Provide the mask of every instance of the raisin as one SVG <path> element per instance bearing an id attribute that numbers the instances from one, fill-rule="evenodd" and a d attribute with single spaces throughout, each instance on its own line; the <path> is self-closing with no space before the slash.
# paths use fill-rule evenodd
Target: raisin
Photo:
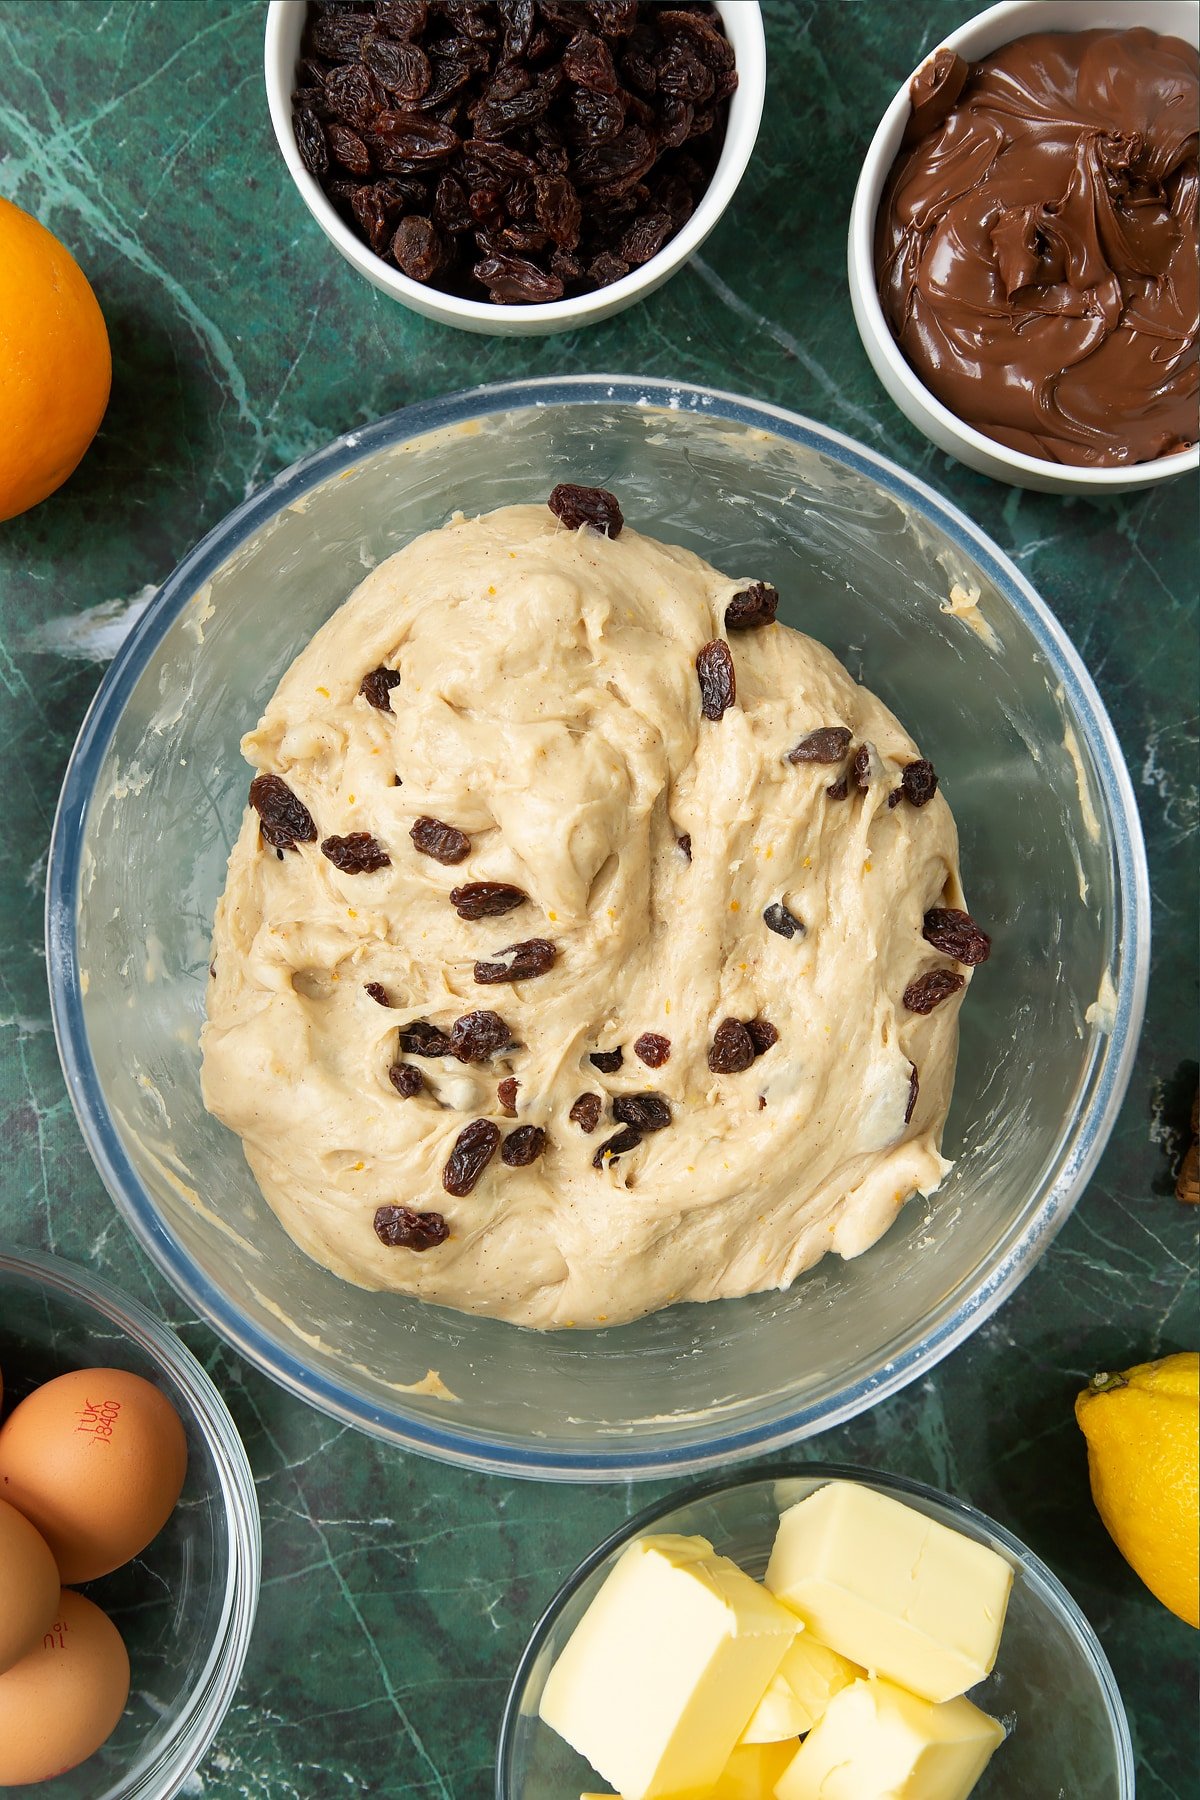
<path id="1" fill-rule="evenodd" d="M 607 286 L 628 274 L 630 265 L 621 258 L 610 252 L 603 252 L 592 260 L 588 269 L 589 276 L 597 286 Z"/>
<path id="2" fill-rule="evenodd" d="M 600 1169 L 617 1160 L 623 1154 L 637 1147 L 641 1141 L 641 1132 L 627 1125 L 603 1142 L 595 1152 L 592 1161 L 593 1168 Z"/>
<path id="3" fill-rule="evenodd" d="M 615 496 L 605 488 L 560 484 L 553 489 L 548 502 L 549 509 L 568 529 L 575 530 L 585 526 L 597 531 L 604 531 L 611 539 L 619 536 L 624 524 L 621 508 Z"/>
<path id="4" fill-rule="evenodd" d="M 364 675 L 358 691 L 375 710 L 389 713 L 393 712 L 390 696 L 392 690 L 400 684 L 401 677 L 398 671 L 380 665 Z"/>
<path id="5" fill-rule="evenodd" d="M 874 776 L 878 771 L 878 754 L 871 743 L 865 742 L 856 748 L 851 767 L 854 782 L 859 791 L 867 791 Z"/>
<path id="6" fill-rule="evenodd" d="M 329 165 L 328 146 L 324 129 L 314 113 L 308 108 L 298 107 L 293 110 L 293 126 L 298 149 L 303 163 L 308 172 L 318 179 L 328 171 Z"/>
<path id="7" fill-rule="evenodd" d="M 417 850 L 445 865 L 456 865 L 468 856 L 471 847 L 469 837 L 457 828 L 428 816 L 420 816 L 410 830 L 409 836 Z"/>
<path id="8" fill-rule="evenodd" d="M 758 628 L 775 622 L 779 601 L 778 591 L 772 586 L 759 581 L 734 595 L 725 612 L 724 621 L 726 629 L 742 631 Z"/>
<path id="9" fill-rule="evenodd" d="M 445 1242 L 450 1232 L 443 1215 L 434 1211 L 417 1212 L 402 1206 L 388 1205 L 378 1208 L 374 1216 L 374 1230 L 380 1241 L 389 1247 L 401 1247 L 420 1252 L 436 1247 Z"/>
<path id="10" fill-rule="evenodd" d="M 936 949 L 964 965 L 973 966 L 986 962 L 990 956 L 991 939 L 964 910 L 950 908 L 933 908 L 926 912 L 923 923 L 923 937 Z"/>
<path id="11" fill-rule="evenodd" d="M 792 939 L 799 935 L 804 935 L 806 929 L 803 923 L 781 901 L 773 903 L 766 908 L 763 914 L 764 922 L 770 930 L 787 939 Z"/>
<path id="12" fill-rule="evenodd" d="M 461 1062 L 468 1063 L 485 1061 L 499 1050 L 507 1047 L 512 1042 L 510 1028 L 500 1016 L 490 1010 L 479 1010 L 462 1015 L 455 1020 L 450 1033 L 450 1051 Z"/>
<path id="13" fill-rule="evenodd" d="M 546 1133 L 542 1128 L 529 1124 L 515 1128 L 505 1139 L 501 1149 L 501 1161 L 509 1167 L 523 1167 L 529 1165 L 542 1155 L 546 1144 Z"/>
<path id="14" fill-rule="evenodd" d="M 747 1027 L 737 1019 L 727 1018 L 718 1027 L 708 1053 L 708 1067 L 713 1073 L 722 1074 L 742 1072 L 751 1066 L 757 1053 L 754 1041 Z"/>
<path id="15" fill-rule="evenodd" d="M 414 1097 L 424 1087 L 424 1078 L 420 1070 L 407 1063 L 397 1061 L 388 1069 L 389 1079 L 396 1090 L 402 1097 L 409 1098 Z"/>
<path id="16" fill-rule="evenodd" d="M 929 802 L 937 791 L 938 779 L 932 763 L 924 759 L 919 759 L 905 766 L 901 774 L 901 791 L 904 798 L 914 807 L 921 808 Z"/>
<path id="17" fill-rule="evenodd" d="M 379 23 L 390 35 L 399 39 L 418 38 L 425 32 L 431 10 L 436 13 L 439 0 L 372 0 Z"/>
<path id="18" fill-rule="evenodd" d="M 578 1097 L 571 1107 L 568 1115 L 572 1122 L 577 1123 L 585 1133 L 590 1134 L 596 1129 L 601 1116 L 603 1104 L 600 1095 L 590 1092 L 585 1092 Z"/>
<path id="19" fill-rule="evenodd" d="M 746 1022 L 745 1028 L 753 1043 L 756 1057 L 764 1054 L 779 1041 L 779 1031 L 768 1021 L 762 1018 L 755 1018 Z"/>
<path id="20" fill-rule="evenodd" d="M 849 748 L 852 734 L 848 728 L 841 726 L 829 726 L 816 729 L 805 736 L 787 755 L 787 760 L 794 764 L 809 763 L 832 764 L 843 760 Z"/>
<path id="21" fill-rule="evenodd" d="M 504 40 L 502 58 L 504 62 L 516 62 L 528 56 L 535 20 L 534 0 L 501 0 L 500 11 L 504 26 Z"/>
<path id="22" fill-rule="evenodd" d="M 281 859 L 284 850 L 295 850 L 299 843 L 316 841 L 317 835 L 316 825 L 309 811 L 280 777 L 274 774 L 260 774 L 252 780 L 249 792 L 249 802 L 259 816 L 261 837 L 276 850 Z"/>
<path id="23" fill-rule="evenodd" d="M 589 1054 L 589 1060 L 601 1073 L 615 1073 L 621 1068 L 623 1061 L 623 1050 L 619 1047 L 611 1051 L 599 1052 Z"/>
<path id="24" fill-rule="evenodd" d="M 460 1130 L 442 1175 L 442 1184 L 446 1191 L 456 1197 L 465 1197 L 472 1192 L 499 1144 L 501 1134 L 498 1126 L 493 1121 L 477 1118 Z"/>
<path id="25" fill-rule="evenodd" d="M 562 68 L 569 80 L 581 86 L 606 94 L 613 94 L 617 91 L 618 81 L 610 50 L 603 40 L 587 30 L 578 33 L 568 45 L 563 57 Z"/>
<path id="26" fill-rule="evenodd" d="M 529 897 L 518 887 L 500 882 L 480 881 L 452 889 L 449 896 L 461 919 L 472 921 L 505 914 L 525 903 Z"/>
<path id="27" fill-rule="evenodd" d="M 510 983 L 539 977 L 548 973 L 556 960 L 557 948 L 553 943 L 542 939 L 534 939 L 508 946 L 495 954 L 497 960 L 476 962 L 473 971 L 474 980 L 480 984 Z"/>
<path id="28" fill-rule="evenodd" d="M 520 1083 L 515 1077 L 510 1076 L 499 1081 L 497 1089 L 497 1098 L 502 1110 L 507 1116 L 515 1117 L 517 1112 L 517 1096 Z"/>
<path id="29" fill-rule="evenodd" d="M 656 1033 L 643 1033 L 634 1043 L 634 1052 L 645 1065 L 654 1068 L 659 1068 L 669 1060 L 671 1053 L 671 1039 Z"/>
<path id="30" fill-rule="evenodd" d="M 386 1008 L 391 1007 L 391 1001 L 386 988 L 380 982 L 369 982 L 364 984 L 365 992 L 378 1004 Z"/>
<path id="31" fill-rule="evenodd" d="M 320 843 L 321 852 L 340 872 L 353 875 L 378 871 L 391 865 L 390 856 L 370 833 L 356 832 L 341 836 L 329 836 Z"/>
<path id="32" fill-rule="evenodd" d="M 581 189 L 604 190 L 604 199 L 620 193 L 624 188 L 637 181 L 651 169 L 656 159 L 657 150 L 655 136 L 635 124 L 625 130 L 611 142 L 589 144 L 575 159 L 576 182 Z"/>
<path id="33" fill-rule="evenodd" d="M 335 67 L 324 79 L 323 86 L 325 104 L 337 119 L 360 132 L 369 128 L 377 114 L 384 109 L 386 103 L 383 91 L 372 74 L 359 63 Z"/>
<path id="34" fill-rule="evenodd" d="M 491 300 L 497 304 L 540 304 L 554 302 L 562 297 L 562 283 L 556 276 L 543 272 L 535 263 L 524 257 L 513 255 L 488 255 L 475 265 L 472 272 L 476 280 L 487 289 Z"/>
<path id="35" fill-rule="evenodd" d="M 943 1001 L 964 987 L 965 977 L 956 971 L 944 969 L 935 969 L 913 979 L 903 992 L 903 1004 L 908 1010 L 923 1015 L 929 1014 Z"/>
<path id="36" fill-rule="evenodd" d="M 427 93 L 431 83 L 431 66 L 425 53 L 414 43 L 368 34 L 363 41 L 360 57 L 362 63 L 387 91 L 408 105 L 418 101 Z"/>
<path id="37" fill-rule="evenodd" d="M 333 60 L 355 58 L 359 55 L 363 39 L 374 22 L 368 15 L 339 11 L 326 10 L 315 15 L 309 32 L 307 48 L 315 55 Z"/>
<path id="38" fill-rule="evenodd" d="M 367 136 L 369 147 L 383 168 L 394 173 L 420 173 L 431 167 L 448 160 L 461 144 L 458 135 L 447 126 L 413 113 L 386 111 L 377 116 Z"/>
<path id="39" fill-rule="evenodd" d="M 398 1036 L 399 1049 L 411 1055 L 430 1057 L 441 1057 L 451 1054 L 451 1045 L 449 1035 L 425 1021 L 416 1020 L 400 1028 Z"/>
<path id="40" fill-rule="evenodd" d="M 391 36 L 400 39 L 419 37 L 426 27 L 428 11 L 426 0 L 375 0 L 375 9 L 378 21 Z"/>
<path id="41" fill-rule="evenodd" d="M 843 776 L 835 782 L 826 787 L 826 793 L 829 798 L 839 801 L 844 801 L 848 796 L 848 780 Z"/>
<path id="42" fill-rule="evenodd" d="M 534 181 L 535 207 L 536 218 L 551 240 L 562 249 L 571 250 L 578 244 L 582 223 L 582 211 L 579 196 L 565 175 L 551 173 L 537 176 Z"/>
<path id="43" fill-rule="evenodd" d="M 400 271 L 414 281 L 427 285 L 438 272 L 445 259 L 445 247 L 433 223 L 428 218 L 410 215 L 401 220 L 392 240 L 391 255 Z"/>
<path id="44" fill-rule="evenodd" d="M 626 120 L 626 102 L 621 94 L 607 96 L 588 90 L 578 89 L 571 95 L 566 114 L 565 132 L 575 146 L 592 146 L 613 143 L 619 136 Z"/>
<path id="45" fill-rule="evenodd" d="M 435 194 L 432 219 L 444 231 L 456 236 L 469 231 L 473 224 L 465 189 L 454 175 L 445 174 L 439 180 Z"/>
<path id="46" fill-rule="evenodd" d="M 916 1065 L 910 1063 L 911 1070 L 908 1096 L 904 1119 L 905 1126 L 911 1121 L 917 1102 L 919 1094 L 919 1079 Z"/>
<path id="47" fill-rule="evenodd" d="M 352 174 L 363 177 L 371 174 L 371 159 L 366 145 L 358 134 L 347 126 L 333 122 L 326 127 L 327 142 L 335 160 Z"/>
<path id="48" fill-rule="evenodd" d="M 382 255 L 388 251 L 400 213 L 409 202 L 406 192 L 396 192 L 405 186 L 394 178 L 388 177 L 374 184 L 357 187 L 352 197 L 351 208 L 355 220 L 375 252 Z"/>
<path id="49" fill-rule="evenodd" d="M 692 841 L 691 834 L 684 834 L 678 837 L 677 842 L 679 848 L 689 863 L 692 861 Z"/>
<path id="50" fill-rule="evenodd" d="M 701 106 L 713 97 L 716 85 L 714 72 L 683 43 L 675 43 L 657 65 L 659 91 L 695 106 Z"/>
<path id="51" fill-rule="evenodd" d="M 727 644 L 721 639 L 704 644 L 697 655 L 695 665 L 700 687 L 702 715 L 706 719 L 718 723 L 736 698 L 736 682 L 733 661 Z"/>
<path id="52" fill-rule="evenodd" d="M 613 1115 L 619 1122 L 645 1133 L 652 1133 L 667 1128 L 672 1122 L 672 1113 L 668 1100 L 654 1093 L 639 1093 L 618 1096 L 613 1103 Z"/>

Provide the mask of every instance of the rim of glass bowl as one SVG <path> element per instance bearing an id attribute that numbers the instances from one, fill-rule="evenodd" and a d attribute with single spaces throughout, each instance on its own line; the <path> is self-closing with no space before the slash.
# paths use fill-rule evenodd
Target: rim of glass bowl
<path id="1" fill-rule="evenodd" d="M 1115 732 L 1085 665 L 1050 609 L 1011 561 L 967 516 L 916 477 L 837 431 L 779 407 L 692 384 L 623 376 L 577 375 L 487 385 L 411 405 L 343 436 L 274 477 L 208 533 L 167 578 L 118 652 L 92 701 L 68 764 L 53 827 L 47 874 L 46 940 L 53 1023 L 68 1090 L 87 1146 L 116 1206 L 158 1268 L 227 1342 L 287 1390 L 332 1416 L 407 1449 L 467 1467 L 542 1479 L 601 1480 L 692 1472 L 765 1452 L 845 1421 L 928 1371 L 992 1314 L 1029 1271 L 1060 1229 L 1102 1152 L 1129 1080 L 1145 1003 L 1149 961 L 1149 877 L 1134 793 Z M 889 1361 L 828 1400 L 793 1407 L 765 1423 L 725 1426 L 703 1445 L 586 1447 L 504 1442 L 443 1428 L 406 1411 L 401 1402 L 385 1407 L 366 1399 L 344 1381 L 311 1369 L 264 1328 L 246 1318 L 192 1263 L 184 1248 L 162 1221 L 128 1158 L 107 1108 L 84 1024 L 76 938 L 76 906 L 87 808 L 112 732 L 152 653 L 193 594 L 256 529 L 315 485 L 377 451 L 495 411 L 554 405 L 629 405 L 689 411 L 781 435 L 877 482 L 890 496 L 918 507 L 987 574 L 1034 637 L 1060 680 L 1094 763 L 1110 820 L 1118 879 L 1110 965 L 1116 965 L 1117 996 L 1112 1029 L 1094 1043 L 1083 1083 L 1086 1098 L 1071 1128 L 1065 1125 L 1041 1172 L 1042 1199 L 1036 1214 L 1008 1232 L 972 1294 L 926 1321 L 920 1336 Z"/>
<path id="2" fill-rule="evenodd" d="M 161 1322 L 110 1283 L 78 1265 L 42 1253 L 0 1246 L 0 1274 L 10 1273 L 84 1303 L 100 1313 L 177 1381 L 184 1393 L 218 1473 L 230 1555 L 220 1622 L 205 1664 L 183 1704 L 172 1735 L 131 1786 L 125 1776 L 94 1800 L 168 1800 L 179 1792 L 215 1738 L 237 1688 L 245 1662 L 258 1603 L 261 1571 L 261 1525 L 253 1474 L 237 1429 L 215 1385 L 190 1351 Z"/>
<path id="3" fill-rule="evenodd" d="M 733 1479 L 718 1478 L 681 1489 L 643 1509 L 607 1537 L 566 1578 L 536 1622 L 514 1674 L 505 1703 L 498 1739 L 495 1772 L 495 1800 L 521 1800 L 510 1778 L 509 1766 L 524 1696 L 534 1666 L 563 1608 L 612 1552 L 685 1507 L 765 1482 L 797 1477 L 827 1481 L 846 1480 L 873 1485 L 897 1497 L 930 1499 L 990 1534 L 1018 1564 L 1041 1596 L 1071 1627 L 1100 1690 L 1118 1754 L 1119 1800 L 1134 1800 L 1135 1766 L 1129 1725 L 1116 1679 L 1103 1649 L 1085 1614 L 1059 1579 L 1021 1540 L 986 1514 L 957 1497 L 916 1480 L 870 1468 L 840 1463 L 804 1462 L 791 1469 L 753 1468 Z"/>

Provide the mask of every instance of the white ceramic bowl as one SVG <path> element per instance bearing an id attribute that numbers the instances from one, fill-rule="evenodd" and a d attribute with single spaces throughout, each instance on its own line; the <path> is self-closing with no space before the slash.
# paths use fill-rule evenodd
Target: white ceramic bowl
<path id="1" fill-rule="evenodd" d="M 305 0 L 270 0 L 267 12 L 264 63 L 268 103 L 278 146 L 301 198 L 336 250 L 376 287 L 422 315 L 465 330 L 492 335 L 539 336 L 589 325 L 618 313 L 661 286 L 698 250 L 725 212 L 745 170 L 757 138 L 765 94 L 765 41 L 759 0 L 715 0 L 725 31 L 735 53 L 739 86 L 730 101 L 725 141 L 713 178 L 690 219 L 659 253 L 627 276 L 595 292 L 550 303 L 508 306 L 466 299 L 414 281 L 380 258 L 348 228 L 301 160 L 292 127 L 291 98 L 306 8 Z"/>
<path id="2" fill-rule="evenodd" d="M 892 399 L 913 424 L 942 449 L 974 469 L 1015 486 L 1053 492 L 1096 495 L 1148 488 L 1200 467 L 1200 446 L 1147 463 L 1121 467 L 1080 467 L 1063 465 L 1011 450 L 961 420 L 928 390 L 905 360 L 884 317 L 876 287 L 873 242 L 878 205 L 910 114 L 909 77 L 899 89 L 880 121 L 865 157 L 854 197 L 849 230 L 848 273 L 854 316 L 868 357 Z M 1186 0 L 1001 0 L 931 46 L 930 54 L 944 46 L 977 61 L 1015 39 L 1034 32 L 1144 27 L 1197 44 L 1200 33 L 1200 11 Z"/>

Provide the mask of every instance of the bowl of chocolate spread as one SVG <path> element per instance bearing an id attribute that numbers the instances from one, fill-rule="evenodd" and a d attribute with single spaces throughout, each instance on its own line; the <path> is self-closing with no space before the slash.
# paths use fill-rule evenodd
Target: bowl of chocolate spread
<path id="1" fill-rule="evenodd" d="M 871 361 L 895 402 L 937 445 L 978 470 L 1020 486 L 1077 493 L 1142 488 L 1197 467 L 1200 430 L 1200 278 L 1197 255 L 1197 144 L 1200 103 L 1199 10 L 1175 0 L 1011 0 L 979 15 L 947 38 L 898 92 L 875 134 L 860 177 L 851 219 L 848 269 L 856 320 Z"/>

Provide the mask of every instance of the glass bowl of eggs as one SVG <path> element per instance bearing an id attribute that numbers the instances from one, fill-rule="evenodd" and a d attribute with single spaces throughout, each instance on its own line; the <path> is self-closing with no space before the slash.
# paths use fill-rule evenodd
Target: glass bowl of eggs
<path id="1" fill-rule="evenodd" d="M 30 1250 L 0 1249 L 0 1586 L 0 1786 L 62 1800 L 168 1800 L 184 1786 L 217 1732 L 241 1675 L 257 1605 L 261 1556 L 259 1516 L 252 1472 L 234 1424 L 209 1377 L 168 1328 L 88 1271 Z"/>

